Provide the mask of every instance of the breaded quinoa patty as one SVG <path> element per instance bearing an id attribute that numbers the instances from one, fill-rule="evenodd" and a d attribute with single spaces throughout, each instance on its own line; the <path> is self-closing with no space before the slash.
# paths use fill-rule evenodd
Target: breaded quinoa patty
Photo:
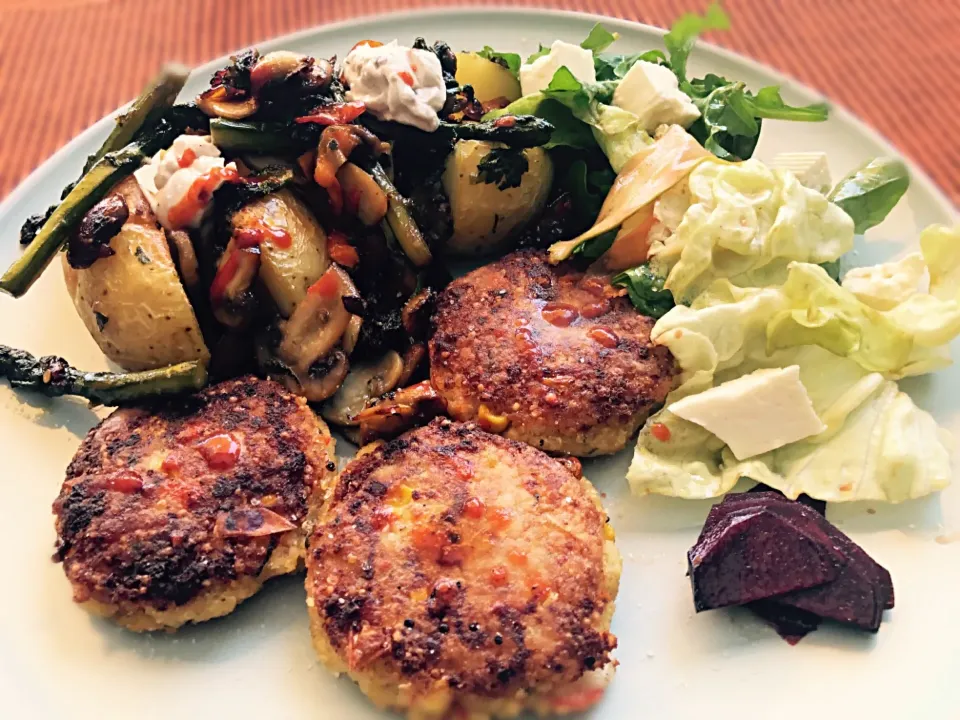
<path id="1" fill-rule="evenodd" d="M 449 414 L 459 420 L 478 419 L 482 426 L 544 450 L 582 456 L 618 452 L 670 390 L 675 366 L 668 349 L 651 345 L 650 334 L 654 321 L 639 314 L 625 298 L 613 296 L 605 280 L 578 272 L 568 265 L 551 266 L 543 253 L 529 251 L 514 253 L 452 281 L 439 299 L 430 346 L 431 382 L 447 402 Z"/>
<path id="2" fill-rule="evenodd" d="M 334 672 L 346 672 L 378 706 L 406 710 L 411 718 L 482 717 L 511 717 L 526 708 L 554 711 L 578 709 L 580 698 L 571 699 L 571 685 L 613 667 L 610 653 L 617 643 L 609 628 L 619 581 L 620 561 L 605 514 L 591 485 L 558 461 L 529 446 L 444 418 L 388 442 L 367 447 L 342 473 L 308 541 L 306 586 L 314 645 L 322 661 Z M 588 699 L 594 702 L 602 691 L 598 689 Z"/>
<path id="3" fill-rule="evenodd" d="M 324 423 L 316 418 L 305 402 L 273 382 L 247 377 L 222 383 L 189 397 L 151 408 L 117 410 L 89 433 L 67 470 L 66 480 L 54 507 L 58 540 L 55 560 L 62 561 L 76 600 L 93 613 L 110 617 L 129 629 L 141 631 L 174 627 L 227 614 L 271 577 L 295 571 L 303 556 L 304 524 L 311 507 L 318 507 L 334 473 L 332 440 Z"/>

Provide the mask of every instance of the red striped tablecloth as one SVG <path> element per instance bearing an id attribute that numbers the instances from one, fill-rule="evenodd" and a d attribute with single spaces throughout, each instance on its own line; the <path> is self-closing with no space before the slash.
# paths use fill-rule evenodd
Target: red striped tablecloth
<path id="1" fill-rule="evenodd" d="M 251 43 L 290 31 L 364 15 L 443 5 L 490 5 L 482 0 L 464 0 L 454 3 L 428 0 L 171 0 L 0 0 L 0 197 L 7 194 L 29 172 L 74 135 L 134 95 L 164 60 L 179 60 L 192 66 Z M 906 156 L 916 161 L 955 202 L 960 202 L 960 0 L 727 0 L 724 4 L 733 20 L 733 30 L 707 39 L 772 66 L 803 81 L 854 112 L 892 141 Z M 686 10 L 704 8 L 706 0 L 530 0 L 518 4 L 594 12 L 664 26 Z"/>

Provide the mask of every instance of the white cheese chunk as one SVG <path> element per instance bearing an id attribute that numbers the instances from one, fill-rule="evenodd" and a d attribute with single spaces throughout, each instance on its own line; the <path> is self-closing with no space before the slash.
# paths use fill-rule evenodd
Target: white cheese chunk
<path id="1" fill-rule="evenodd" d="M 701 426 L 721 439 L 740 461 L 775 449 L 822 432 L 826 427 L 815 413 L 811 399 L 800 379 L 799 366 L 794 365 L 783 369 L 763 369 L 727 382 L 698 394 L 686 397 L 670 405 L 668 409 L 677 416 Z"/>
<path id="2" fill-rule="evenodd" d="M 789 152 L 776 155 L 770 166 L 775 169 L 786 170 L 794 174 L 799 182 L 804 186 L 824 194 L 828 192 L 832 186 L 831 176 L 826 153 L 820 152 Z"/>
<path id="3" fill-rule="evenodd" d="M 565 67 L 582 83 L 592 83 L 596 81 L 593 53 L 579 46 L 558 40 L 553 43 L 549 53 L 536 59 L 532 64 L 522 64 L 519 73 L 522 94 L 527 95 L 543 91 L 548 87 L 556 71 L 561 67 Z"/>
<path id="4" fill-rule="evenodd" d="M 651 134 L 662 124 L 670 125 L 675 124 L 687 128 L 700 116 L 700 112 L 687 95 L 679 90 L 678 79 L 668 67 L 640 60 L 632 66 L 620 83 L 614 93 L 613 104 L 637 115 L 644 130 Z"/>

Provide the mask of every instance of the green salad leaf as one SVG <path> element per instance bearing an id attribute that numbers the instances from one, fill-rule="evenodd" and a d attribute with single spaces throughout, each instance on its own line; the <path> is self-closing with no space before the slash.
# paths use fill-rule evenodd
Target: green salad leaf
<path id="1" fill-rule="evenodd" d="M 908 169 L 902 161 L 887 157 L 881 157 L 870 161 L 854 170 L 841 180 L 829 195 L 829 199 L 841 208 L 853 219 L 856 233 L 860 234 L 882 222 L 908 189 L 910 180 Z"/>
<path id="2" fill-rule="evenodd" d="M 695 96 L 688 89 L 689 84 L 686 77 L 686 66 L 689 55 L 695 45 L 698 38 L 702 33 L 712 30 L 729 30 L 729 18 L 718 2 L 713 2 L 702 16 L 692 12 L 685 14 L 675 21 L 670 30 L 664 37 L 664 42 L 669 54 L 669 63 L 680 83 L 681 89 L 693 98 Z"/>
<path id="3" fill-rule="evenodd" d="M 528 56 L 524 64 L 532 64 L 536 60 L 550 53 L 551 49 L 540 44 L 537 51 Z"/>
<path id="4" fill-rule="evenodd" d="M 595 54 L 602 52 L 618 39 L 619 35 L 606 30 L 600 23 L 596 23 L 585 40 L 580 43 L 581 48 L 592 51 Z"/>
<path id="5" fill-rule="evenodd" d="M 594 222 L 613 183 L 615 176 L 611 170 L 589 170 L 586 162 L 582 158 L 571 162 L 564 176 L 563 187 L 570 193 L 574 208 L 583 226 L 587 227 Z"/>
<path id="6" fill-rule="evenodd" d="M 676 305 L 673 296 L 669 291 L 664 289 L 664 278 L 658 275 L 646 263 L 623 272 L 613 277 L 612 282 L 614 286 L 625 287 L 632 304 L 641 314 L 658 320 Z"/>
<path id="7" fill-rule="evenodd" d="M 668 65 L 666 56 L 661 50 L 650 50 L 642 53 L 613 55 L 595 55 L 594 62 L 597 81 L 621 80 L 637 62 L 644 61 L 656 64 Z"/>
<path id="8" fill-rule="evenodd" d="M 518 77 L 520 68 L 522 63 L 520 55 L 515 53 L 503 53 L 496 51 L 489 46 L 484 46 L 484 48 L 476 53 L 479 56 L 492 61 L 500 65 L 508 70 L 516 77 Z"/>
<path id="9" fill-rule="evenodd" d="M 550 141 L 542 146 L 546 149 L 557 147 L 570 147 L 584 149 L 595 149 L 597 144 L 589 126 L 577 119 L 566 106 L 559 102 L 549 98 L 541 92 L 522 97 L 504 108 L 490 111 L 482 117 L 485 121 L 505 115 L 533 115 L 549 122 L 554 128 L 550 137 Z"/>
<path id="10" fill-rule="evenodd" d="M 874 500 L 899 502 L 943 489 L 952 477 L 946 434 L 896 386 L 895 379 L 940 369 L 950 362 L 948 344 L 960 335 L 960 229 L 932 226 L 921 233 L 921 253 L 874 268 L 857 268 L 846 275 L 843 288 L 816 265 L 794 261 L 783 284 L 763 287 L 739 287 L 726 279 L 716 280 L 687 306 L 678 306 L 663 315 L 650 334 L 654 343 L 669 348 L 680 368 L 680 385 L 641 433 L 628 477 L 634 491 L 690 498 L 712 497 L 725 493 L 744 475 L 773 486 L 792 498 L 802 493 L 828 501 Z M 795 367 L 826 430 L 817 435 L 741 461 L 718 438 L 701 427 L 675 416 L 670 410 L 672 402 L 764 368 Z M 668 442 L 650 433 L 651 423 L 661 423 L 669 429 Z M 930 292 L 921 289 L 921 278 L 930 274 Z"/>
<path id="11" fill-rule="evenodd" d="M 617 231 L 613 230 L 590 239 L 580 244 L 572 251 L 571 255 L 579 255 L 587 259 L 594 260 L 599 258 L 609 250 L 613 243 L 616 237 Z"/>

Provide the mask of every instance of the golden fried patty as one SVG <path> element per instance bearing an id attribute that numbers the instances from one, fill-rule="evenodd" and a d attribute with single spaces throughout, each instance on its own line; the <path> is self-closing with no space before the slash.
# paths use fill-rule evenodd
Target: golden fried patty
<path id="1" fill-rule="evenodd" d="M 435 332 L 430 343 L 431 381 L 447 402 L 450 415 L 459 420 L 479 419 L 482 426 L 527 443 L 548 451 L 582 456 L 612 453 L 622 448 L 656 405 L 663 402 L 672 385 L 674 362 L 667 349 L 650 344 L 653 320 L 639 314 L 624 297 L 615 297 L 606 281 L 596 276 L 586 276 L 568 266 L 551 267 L 544 254 L 528 251 L 515 253 L 457 279 L 442 293 L 434 319 Z"/>
<path id="2" fill-rule="evenodd" d="M 230 613 L 238 603 L 255 593 L 267 578 L 295 570 L 303 555 L 304 523 L 310 508 L 319 506 L 336 468 L 329 431 L 302 400 L 273 382 L 247 377 L 212 386 L 197 394 L 152 408 L 117 410 L 89 433 L 67 470 L 66 480 L 54 505 L 58 538 L 55 560 L 62 561 L 77 602 L 134 630 L 170 628 Z"/>
<path id="3" fill-rule="evenodd" d="M 333 672 L 347 672 L 378 706 L 405 709 L 415 718 L 445 718 L 457 708 L 475 719 L 488 715 L 511 716 L 528 707 L 559 709 L 570 706 L 557 698 L 583 674 L 608 666 L 616 640 L 609 630 L 619 580 L 620 560 L 609 525 L 593 488 L 558 461 L 529 446 L 484 432 L 474 425 L 439 419 L 387 443 L 369 446 L 344 470 L 307 543 L 307 593 L 314 644 L 321 659 Z"/>

